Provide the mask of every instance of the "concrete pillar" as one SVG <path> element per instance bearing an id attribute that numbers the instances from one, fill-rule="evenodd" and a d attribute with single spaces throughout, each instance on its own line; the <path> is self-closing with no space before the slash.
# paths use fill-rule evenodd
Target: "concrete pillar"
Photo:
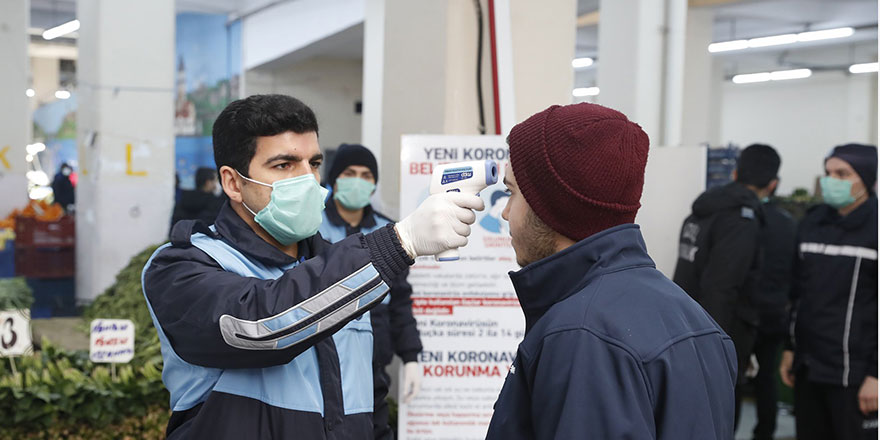
<path id="1" fill-rule="evenodd" d="M 683 46 L 684 58 L 680 136 L 676 139 L 671 139 L 668 145 L 694 146 L 707 142 L 714 146 L 719 145 L 720 115 L 720 91 L 723 78 L 719 64 L 715 62 L 707 48 L 713 39 L 714 11 L 710 8 L 691 8 L 687 11 L 686 30 L 686 39 Z"/>
<path id="2" fill-rule="evenodd" d="M 81 0 L 77 2 L 77 17 L 80 21 L 78 77 L 78 134 L 80 178 L 77 188 L 77 301 L 89 302 L 114 282 L 115 276 L 131 257 L 150 245 L 163 242 L 168 232 L 173 201 L 174 169 L 173 97 L 175 9 L 173 0 L 156 0 L 148 2 L 124 2 Z"/>
<path id="3" fill-rule="evenodd" d="M 29 99 L 25 94 L 28 84 L 29 63 L 27 50 L 29 37 L 26 31 L 29 21 L 29 0 L 7 0 L 0 3 L 0 57 L 3 61 L 3 66 L 0 70 L 0 134 L 0 200 L 0 218 L 5 218 L 13 209 L 23 207 L 27 202 L 26 155 L 25 148 L 30 138 L 30 112 Z"/>
<path id="4" fill-rule="evenodd" d="M 476 85 L 477 21 L 474 3 L 455 0 L 366 0 L 364 43 L 363 126 L 362 142 L 380 158 L 382 178 L 379 184 L 380 204 L 389 215 L 398 215 L 400 143 L 401 134 L 480 134 Z M 499 44 L 506 44 L 511 59 L 498 61 L 513 66 L 504 79 L 513 81 L 516 123 L 552 104 L 570 103 L 573 80 L 570 63 L 574 53 L 576 8 L 576 0 L 563 0 L 551 2 L 533 2 L 525 0 L 496 0 L 496 7 L 506 12 L 498 29 L 511 29 L 508 35 L 499 36 Z M 482 87 L 487 133 L 493 134 L 493 109 L 487 1 L 482 0 L 484 27 Z"/>
<path id="5" fill-rule="evenodd" d="M 667 146 L 696 145 L 706 142 L 717 143 L 720 115 L 715 97 L 718 93 L 718 72 L 707 49 L 712 40 L 714 15 L 711 8 L 688 8 L 688 0 L 600 0 L 598 85 L 601 92 L 596 102 L 618 109 L 640 124 L 649 136 L 653 146 Z"/>
<path id="6" fill-rule="evenodd" d="M 652 145 L 662 145 L 663 120 L 662 113 L 664 85 L 664 64 L 666 1 L 650 0 L 600 0 L 599 41 L 597 84 L 601 91 L 596 102 L 621 111 L 631 119 L 640 124 L 649 137 Z"/>

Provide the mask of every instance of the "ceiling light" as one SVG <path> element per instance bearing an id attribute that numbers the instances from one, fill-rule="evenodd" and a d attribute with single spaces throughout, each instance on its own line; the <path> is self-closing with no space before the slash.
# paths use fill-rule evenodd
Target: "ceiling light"
<path id="1" fill-rule="evenodd" d="M 35 95 L 35 90 L 31 88 L 27 88 L 29 89 L 26 89 L 26 96 L 29 97 L 34 97 Z"/>
<path id="2" fill-rule="evenodd" d="M 794 70 L 789 70 L 769 72 L 765 72 L 735 75 L 732 79 L 733 82 L 737 84 L 744 84 L 771 81 L 775 81 L 806 78 L 811 76 L 812 72 L 810 69 L 792 69 Z"/>
<path id="3" fill-rule="evenodd" d="M 45 150 L 46 148 L 45 144 L 41 143 L 37 142 L 39 143 L 30 144 L 26 146 L 26 150 L 29 156 L 30 155 L 35 155 Z"/>
<path id="4" fill-rule="evenodd" d="M 593 59 L 588 57 L 583 57 L 585 58 L 576 58 L 572 60 L 572 67 L 575 68 L 583 68 L 588 67 L 594 64 L 594 60 Z"/>
<path id="5" fill-rule="evenodd" d="M 708 49 L 710 53 L 739 50 L 748 48 L 748 40 L 736 40 L 732 41 L 713 43 L 708 46 Z"/>
<path id="6" fill-rule="evenodd" d="M 749 48 L 754 48 L 788 44 L 794 43 L 798 41 L 798 36 L 795 34 L 784 34 L 782 35 L 754 38 L 748 40 L 748 44 Z"/>
<path id="7" fill-rule="evenodd" d="M 29 154 L 27 155 L 26 156 L 26 161 L 28 162 L 32 162 L 33 160 L 33 155 Z"/>
<path id="8" fill-rule="evenodd" d="M 770 36 L 711 43 L 708 47 L 709 52 L 713 53 L 740 50 L 750 48 L 756 48 L 805 42 L 848 37 L 853 35 L 855 31 L 853 27 L 844 27 L 824 30 L 802 32 L 797 34 L 793 34 L 795 33 Z"/>
<path id="9" fill-rule="evenodd" d="M 735 75 L 732 79 L 733 82 L 737 84 L 741 84 L 770 81 L 770 72 L 760 72 L 762 73 L 743 74 Z"/>
<path id="10" fill-rule="evenodd" d="M 849 73 L 863 73 L 878 72 L 878 62 L 871 63 L 864 63 L 851 65 L 849 68 Z"/>
<path id="11" fill-rule="evenodd" d="M 590 87 L 588 88 L 575 88 L 572 92 L 572 96 L 576 97 L 597 96 L 601 90 L 597 87 Z"/>
<path id="12" fill-rule="evenodd" d="M 79 20 L 74 20 L 57 26 L 44 31 L 42 35 L 45 40 L 50 40 L 76 31 L 80 29 L 80 24 Z"/>
<path id="13" fill-rule="evenodd" d="M 66 99 L 70 98 L 71 94 L 69 91 L 63 90 L 59 90 L 55 92 L 55 97 L 58 99 Z"/>
<path id="14" fill-rule="evenodd" d="M 794 69 L 792 70 L 776 71 L 770 73 L 770 80 L 776 81 L 781 80 L 799 79 L 811 77 L 812 71 L 809 69 Z"/>
<path id="15" fill-rule="evenodd" d="M 854 33 L 854 29 L 850 27 L 845 27 L 843 28 L 838 28 L 825 30 L 804 32 L 798 34 L 798 41 L 802 42 L 811 41 L 815 41 L 829 39 L 842 38 L 852 36 Z"/>

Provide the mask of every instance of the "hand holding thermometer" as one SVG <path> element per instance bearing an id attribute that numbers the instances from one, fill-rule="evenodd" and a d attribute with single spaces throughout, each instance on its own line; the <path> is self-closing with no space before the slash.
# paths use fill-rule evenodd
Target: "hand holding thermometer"
<path id="1" fill-rule="evenodd" d="M 479 195 L 479 192 L 498 181 L 498 171 L 497 164 L 490 160 L 483 161 L 472 161 L 447 164 L 434 167 L 430 188 L 430 195 L 446 192 L 461 192 Z M 435 257 L 437 261 L 455 261 L 459 259 L 459 252 L 456 248 L 439 254 Z"/>

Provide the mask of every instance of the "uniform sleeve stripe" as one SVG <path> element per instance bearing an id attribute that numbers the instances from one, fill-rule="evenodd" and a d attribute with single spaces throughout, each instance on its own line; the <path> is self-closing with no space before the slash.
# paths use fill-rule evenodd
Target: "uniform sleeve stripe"
<path id="1" fill-rule="evenodd" d="M 277 315 L 256 321 L 243 320 L 229 315 L 223 315 L 220 319 L 220 329 L 225 342 L 230 345 L 238 348 L 260 350 L 285 348 L 306 339 L 325 328 L 333 325 L 356 313 L 389 289 L 385 284 L 372 264 L 368 264 L 354 273 L 305 301 Z M 371 300 L 360 301 L 366 296 L 370 296 Z M 384 292 L 375 293 L 382 290 L 383 285 Z"/>
<path id="2" fill-rule="evenodd" d="M 806 254 L 817 254 L 831 256 L 838 256 L 858 258 L 869 260 L 876 261 L 878 257 L 878 252 L 876 249 L 854 246 L 840 245 L 817 243 L 800 243 L 800 252 Z"/>

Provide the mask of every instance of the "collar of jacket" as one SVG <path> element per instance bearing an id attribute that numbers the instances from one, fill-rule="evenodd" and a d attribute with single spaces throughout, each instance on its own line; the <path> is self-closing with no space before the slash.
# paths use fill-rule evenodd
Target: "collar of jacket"
<path id="1" fill-rule="evenodd" d="M 229 201 L 226 201 L 220 211 L 214 223 L 217 232 L 222 239 L 249 258 L 270 266 L 283 267 L 292 264 L 298 260 L 281 251 L 258 236 L 248 225 L 232 208 Z M 316 253 L 316 247 L 319 246 L 320 235 L 316 234 L 299 242 L 298 253 L 300 261 L 310 258 Z"/>
<path id="2" fill-rule="evenodd" d="M 526 333 L 545 314 L 550 307 L 579 291 L 592 279 L 605 274 L 635 267 L 655 267 L 653 260 L 649 257 L 638 224 L 624 224 L 602 231 L 579 242 L 566 249 L 509 274 L 526 319 Z"/>
<path id="3" fill-rule="evenodd" d="M 871 194 L 867 201 L 843 218 L 836 209 L 826 204 L 820 205 L 819 209 L 823 209 L 824 212 L 819 221 L 823 224 L 838 224 L 842 229 L 851 230 L 860 228 L 863 224 L 871 219 L 872 213 L 876 213 L 878 200 L 876 196 Z"/>
<path id="4" fill-rule="evenodd" d="M 344 226 L 351 227 L 341 216 L 338 211 L 338 210 L 335 202 L 331 195 L 325 207 L 327 218 L 332 225 L 339 227 Z M 368 204 L 364 209 L 362 218 L 360 224 L 355 227 L 357 229 L 372 228 L 376 226 L 376 222 L 373 214 L 374 214 L 371 204 Z"/>

